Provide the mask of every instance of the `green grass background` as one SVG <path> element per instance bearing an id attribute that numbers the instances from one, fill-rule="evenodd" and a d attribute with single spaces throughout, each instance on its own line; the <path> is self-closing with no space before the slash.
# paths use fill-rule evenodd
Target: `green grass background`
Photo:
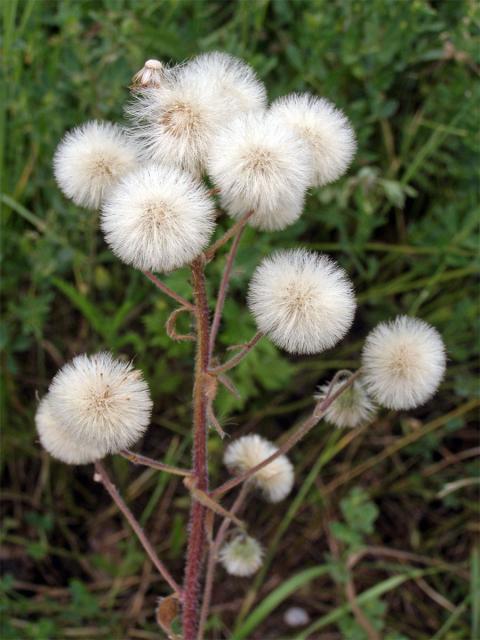
<path id="1" fill-rule="evenodd" d="M 349 174 L 333 185 L 310 193 L 303 219 L 282 233 L 262 234 L 249 230 L 242 244 L 220 339 L 224 346 L 250 338 L 255 328 L 245 308 L 246 284 L 260 258 L 275 248 L 300 245 L 330 253 L 350 272 L 358 294 L 359 308 L 352 332 L 339 347 L 314 358 L 289 358 L 264 341 L 232 375 L 243 396 L 240 402 L 221 392 L 217 406 L 227 429 L 234 434 L 255 430 L 275 440 L 309 409 L 313 390 L 339 367 L 356 367 L 364 335 L 378 322 L 400 313 L 415 314 L 436 326 L 445 338 L 449 360 L 448 374 L 435 400 L 408 415 L 383 412 L 372 426 L 344 434 L 322 424 L 295 452 L 296 488 L 288 502 L 267 508 L 253 500 L 245 516 L 268 551 L 266 568 L 253 580 L 232 579 L 220 573 L 208 638 L 308 638 L 364 640 L 367 636 L 348 607 L 344 584 L 353 576 L 361 609 L 386 640 L 480 639 L 478 602 L 479 560 L 474 546 L 478 530 L 478 436 L 474 426 L 478 411 L 478 222 L 479 10 L 475 2 L 466 0 L 256 0 L 229 2 L 218 0 L 4 0 L 2 34 L 1 196 L 2 214 L 2 501 L 1 638 L 159 638 L 153 615 L 156 597 L 167 594 L 132 535 L 92 477 L 91 467 L 68 468 L 49 459 L 36 441 L 33 420 L 36 404 L 57 368 L 77 353 L 105 349 L 135 357 L 155 395 L 155 417 L 141 450 L 175 464 L 188 465 L 192 349 L 190 344 L 171 344 L 162 327 L 173 306 L 136 273 L 114 259 L 97 229 L 97 217 L 68 203 L 54 183 L 51 162 L 55 146 L 66 130 L 91 118 L 121 121 L 131 76 L 151 56 L 173 63 L 214 48 L 245 58 L 265 82 L 271 98 L 292 91 L 309 91 L 332 99 L 351 118 L 358 137 L 358 153 Z M 109 464 L 123 493 L 176 576 L 181 576 L 189 502 L 177 480 L 112 459 Z M 285 626 L 283 612 L 294 603 L 307 608 L 312 623 L 306 635 Z M 214 435 L 210 443 L 213 478 L 222 479 L 221 444 Z M 182 270 L 168 277 L 168 284 L 189 296 L 188 272 Z M 208 269 L 212 295 L 221 273 L 221 259 Z M 378 549 L 349 568 L 349 558 L 367 546 Z M 413 554 L 388 557 L 377 548 Z"/>

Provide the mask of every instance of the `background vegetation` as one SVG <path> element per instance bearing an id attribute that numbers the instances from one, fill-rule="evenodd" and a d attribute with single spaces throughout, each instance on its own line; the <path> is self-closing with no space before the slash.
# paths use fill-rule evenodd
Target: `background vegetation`
<path id="1" fill-rule="evenodd" d="M 91 466 L 70 468 L 50 460 L 37 443 L 32 422 L 36 404 L 57 368 L 76 353 L 106 349 L 135 357 L 154 391 L 156 406 L 153 427 L 140 448 L 149 455 L 186 466 L 190 441 L 191 345 L 172 345 L 162 329 L 172 305 L 138 274 L 114 259 L 98 231 L 95 217 L 67 202 L 54 183 L 51 165 L 53 151 L 64 131 L 90 118 L 121 120 L 131 75 L 150 57 L 174 61 L 217 48 L 245 58 L 266 82 L 271 96 L 305 90 L 330 98 L 347 112 L 357 130 L 359 151 L 351 171 L 335 185 L 311 193 L 303 220 L 280 234 L 249 233 L 243 241 L 221 337 L 223 344 L 239 343 L 254 330 L 245 306 L 245 288 L 255 264 L 274 247 L 303 245 L 332 253 L 351 274 L 361 302 L 352 333 L 340 347 L 315 358 L 288 358 L 264 340 L 234 374 L 243 401 L 220 396 L 221 412 L 228 428 L 242 434 L 253 428 L 275 440 L 309 409 L 314 388 L 339 367 L 356 367 L 363 337 L 378 321 L 400 313 L 416 314 L 435 325 L 445 337 L 450 361 L 447 376 L 436 399 L 411 414 L 383 413 L 372 426 L 341 433 L 323 424 L 294 453 L 297 489 L 282 507 L 250 504 L 247 516 L 255 533 L 269 549 L 265 568 L 253 581 L 220 576 L 209 633 L 211 638 L 293 638 L 363 640 L 366 636 L 349 606 L 345 589 L 354 583 L 360 608 L 386 640 L 479 638 L 479 555 L 474 550 L 478 529 L 478 439 L 474 423 L 478 408 L 477 343 L 478 206 L 476 176 L 478 168 L 478 4 L 464 0 L 247 0 L 227 3 L 221 0 L 4 0 L 2 45 L 4 69 L 2 122 L 3 294 L 1 341 L 4 380 L 2 385 L 3 571 L 1 580 L 2 638 L 77 638 L 146 639 L 160 638 L 153 614 L 156 598 L 166 593 L 136 541 L 100 487 L 93 482 Z M 118 484 L 176 575 L 180 575 L 187 530 L 188 501 L 177 479 L 110 460 Z M 288 628 L 282 617 L 292 603 L 306 608 L 312 624 L 306 632 Z M 211 436 L 212 476 L 223 478 L 219 438 Z M 168 284 L 189 295 L 187 271 L 170 276 Z M 213 291 L 222 262 L 210 268 Z"/>

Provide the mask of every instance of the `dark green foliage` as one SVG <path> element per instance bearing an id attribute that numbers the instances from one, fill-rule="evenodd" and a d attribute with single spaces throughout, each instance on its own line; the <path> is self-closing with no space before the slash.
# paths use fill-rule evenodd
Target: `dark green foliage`
<path id="1" fill-rule="evenodd" d="M 349 271 L 358 291 L 359 309 L 352 332 L 338 348 L 315 358 L 289 359 L 265 340 L 231 376 L 242 395 L 240 402 L 221 390 L 216 406 L 228 432 L 245 425 L 275 439 L 309 407 L 313 389 L 339 367 L 356 367 L 364 336 L 377 322 L 401 313 L 415 314 L 434 324 L 444 337 L 450 358 L 448 374 L 436 399 L 410 416 L 384 415 L 350 445 L 331 437 L 331 429 L 324 424 L 293 454 L 303 498 L 292 513 L 252 503 L 245 515 L 266 547 L 277 531 L 275 559 L 270 569 L 271 585 L 259 594 L 261 579 L 256 584 L 257 604 L 275 585 L 308 566 L 330 562 L 331 574 L 295 594 L 296 601 L 308 609 L 313 619 L 346 604 L 343 591 L 348 555 L 368 544 L 404 550 L 450 566 L 450 570 L 425 576 L 428 586 L 459 610 L 440 604 L 413 581 L 366 602 L 364 612 L 389 640 L 438 638 L 467 639 L 480 624 L 467 574 L 477 507 L 474 482 L 444 495 L 445 484 L 479 475 L 470 452 L 479 444 L 472 426 L 479 389 L 475 370 L 478 364 L 478 187 L 479 23 L 478 4 L 468 0 L 239 0 L 231 3 L 218 0 L 3 0 L 3 109 L 0 123 L 2 232 L 2 444 L 5 503 L 2 541 L 7 552 L 2 583 L 2 638 L 70 638 L 86 627 L 93 638 L 158 638 L 153 616 L 154 598 L 167 592 L 144 561 L 142 551 L 91 477 L 90 468 L 70 469 L 47 459 L 36 442 L 33 425 L 37 394 L 43 395 L 56 368 L 77 353 L 108 349 L 131 356 L 144 371 L 155 394 L 155 421 L 142 446 L 143 451 L 173 464 L 188 465 L 192 346 L 172 343 L 162 329 L 173 306 L 138 274 L 116 260 L 103 242 L 95 216 L 68 203 L 54 183 L 51 165 L 53 150 L 66 129 L 92 118 L 121 120 L 131 75 L 150 57 L 176 62 L 203 51 L 220 49 L 245 58 L 265 81 L 271 97 L 304 90 L 328 97 L 347 112 L 358 135 L 358 153 L 349 174 L 332 186 L 311 192 L 303 219 L 282 233 L 262 234 L 249 230 L 243 239 L 219 341 L 222 347 L 248 340 L 255 328 L 245 306 L 246 285 L 257 262 L 274 248 L 303 245 L 330 253 Z M 120 460 L 111 463 L 118 483 L 174 573 L 181 576 L 188 501 L 176 479 L 132 468 Z M 378 556 L 354 567 L 356 592 L 363 592 L 403 569 Z M 238 602 L 250 585 L 221 576 L 215 603 Z M 280 606 L 250 636 L 258 640 L 286 634 Z M 215 615 L 215 638 L 223 637 L 248 614 L 245 602 L 236 620 L 231 607 Z M 351 613 L 336 620 L 343 638 L 364 640 L 365 633 Z M 170 286 L 189 297 L 188 271 L 183 270 L 165 279 Z M 221 445 L 215 436 L 210 441 L 214 479 L 221 478 Z M 222 270 L 221 260 L 209 267 L 212 299 Z M 389 454 L 371 466 L 367 461 L 387 450 Z M 308 475 L 325 452 L 315 477 Z"/>

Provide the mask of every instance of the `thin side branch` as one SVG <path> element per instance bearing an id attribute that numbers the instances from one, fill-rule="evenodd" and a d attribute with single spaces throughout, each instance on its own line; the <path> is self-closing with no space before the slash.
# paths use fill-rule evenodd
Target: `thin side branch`
<path id="1" fill-rule="evenodd" d="M 241 232 L 249 219 L 253 215 L 254 211 L 249 211 L 241 217 L 234 225 L 227 230 L 223 236 L 222 236 L 208 248 L 205 252 L 205 258 L 206 262 L 210 262 L 213 258 L 218 250 L 240 231 Z"/>
<path id="2" fill-rule="evenodd" d="M 151 543 L 148 539 L 139 523 L 126 504 L 115 486 L 111 480 L 105 468 L 101 462 L 97 461 L 95 464 L 95 469 L 96 473 L 94 477 L 95 480 L 101 482 L 119 509 L 125 517 L 141 543 L 152 562 L 162 576 L 180 600 L 182 597 L 182 589 L 176 582 L 168 570 L 158 557 Z"/>
<path id="3" fill-rule="evenodd" d="M 249 217 L 252 214 L 249 212 L 247 217 L 242 218 L 232 229 L 236 228 L 235 232 L 233 236 L 234 240 L 228 254 L 219 288 L 212 324 L 210 331 L 209 348 L 209 358 L 211 358 L 214 351 L 216 338 L 218 333 L 230 279 L 234 263 L 242 235 Z"/>
<path id="4" fill-rule="evenodd" d="M 234 356 L 228 360 L 224 363 L 213 368 L 209 369 L 209 373 L 213 375 L 221 374 L 226 372 L 239 364 L 243 359 L 255 346 L 264 335 L 262 332 L 257 332 L 250 341 L 244 344 L 239 352 Z"/>
<path id="5" fill-rule="evenodd" d="M 247 529 L 245 523 L 238 519 L 233 513 L 228 511 L 212 498 L 207 493 L 196 488 L 194 478 L 184 478 L 184 484 L 191 494 L 194 500 L 200 503 L 218 515 L 230 520 L 243 530 Z"/>
<path id="6" fill-rule="evenodd" d="M 306 420 L 299 425 L 297 429 L 276 452 L 247 471 L 233 478 L 211 492 L 210 496 L 214 497 L 225 494 L 239 484 L 247 480 L 258 471 L 266 466 L 281 455 L 285 454 L 313 429 L 325 414 L 329 407 L 346 389 L 350 387 L 353 383 L 361 374 L 361 368 L 354 373 L 350 377 L 336 392 L 332 393 L 326 398 L 316 404 L 312 413 Z"/>
<path id="7" fill-rule="evenodd" d="M 172 298 L 188 310 L 193 311 L 195 310 L 195 306 L 181 295 L 177 293 L 165 284 L 150 272 L 148 271 L 143 271 L 144 275 L 159 289 L 168 296 Z"/>
<path id="8" fill-rule="evenodd" d="M 128 450 L 122 450 L 118 454 L 135 464 L 149 467 L 175 475 L 186 477 L 192 477 L 192 471 L 169 465 L 156 460 Z"/>

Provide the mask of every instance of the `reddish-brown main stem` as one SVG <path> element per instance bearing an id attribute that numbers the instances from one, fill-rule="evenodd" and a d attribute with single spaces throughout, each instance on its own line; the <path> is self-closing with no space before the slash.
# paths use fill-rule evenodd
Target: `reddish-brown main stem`
<path id="1" fill-rule="evenodd" d="M 209 360 L 208 354 L 209 346 L 209 318 L 208 305 L 205 282 L 203 257 L 195 260 L 192 264 L 192 280 L 195 303 L 195 311 L 197 331 L 197 344 L 193 396 L 193 473 L 196 488 L 208 492 L 207 439 L 207 414 L 208 402 L 205 384 Z M 206 508 L 199 502 L 192 500 L 190 515 L 190 530 L 184 586 L 183 615 L 183 640 L 195 640 L 197 634 L 199 613 L 199 598 L 205 539 L 205 514 Z"/>

